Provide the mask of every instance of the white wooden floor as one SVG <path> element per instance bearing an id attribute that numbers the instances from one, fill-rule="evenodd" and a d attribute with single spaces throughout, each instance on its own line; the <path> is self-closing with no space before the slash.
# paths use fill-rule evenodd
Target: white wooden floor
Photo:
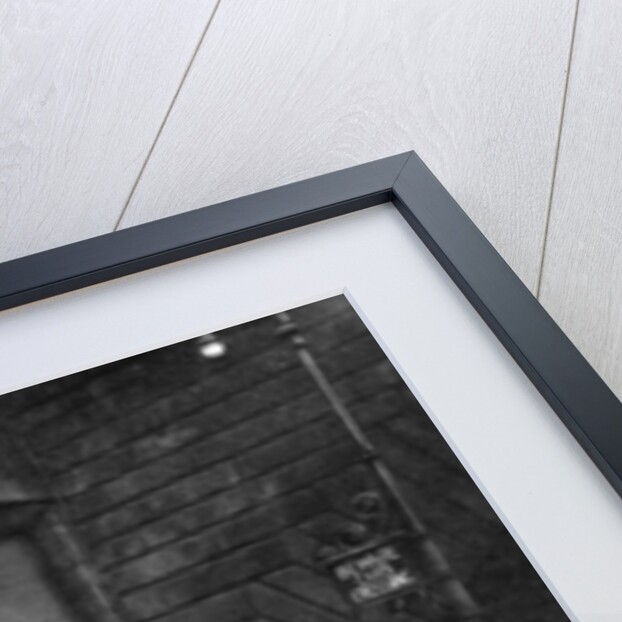
<path id="1" fill-rule="evenodd" d="M 615 391 L 622 398 L 622 198 L 622 3 L 616 0 L 391 0 L 209 0 L 45 1 L 4 0 L 0 5 L 0 261 L 402 151 L 416 150 Z"/>

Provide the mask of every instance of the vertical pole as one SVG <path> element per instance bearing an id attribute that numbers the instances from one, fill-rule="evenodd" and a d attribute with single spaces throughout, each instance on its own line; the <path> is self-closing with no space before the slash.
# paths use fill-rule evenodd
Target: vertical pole
<path id="1" fill-rule="evenodd" d="M 455 619 L 461 622 L 484 622 L 480 608 L 462 583 L 453 573 L 449 564 L 440 550 L 429 536 L 423 524 L 406 500 L 395 478 L 376 451 L 373 445 L 334 389 L 308 349 L 306 339 L 288 313 L 280 313 L 276 316 L 279 324 L 278 333 L 290 338 L 300 360 L 353 439 L 362 450 L 364 456 L 369 462 L 379 478 L 396 502 L 416 536 L 431 579 L 438 587 L 443 596 L 455 613 Z"/>

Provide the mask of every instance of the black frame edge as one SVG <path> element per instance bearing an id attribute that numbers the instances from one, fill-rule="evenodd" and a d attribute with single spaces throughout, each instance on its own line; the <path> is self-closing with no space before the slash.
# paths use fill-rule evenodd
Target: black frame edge
<path id="1" fill-rule="evenodd" d="M 393 202 L 402 215 L 576 439 L 620 496 L 622 496 L 622 404 L 561 329 L 417 155 L 413 153 L 398 177 L 393 189 Z"/>
<path id="2" fill-rule="evenodd" d="M 408 152 L 220 203 L 45 251 L 0 264 L 0 311 L 209 252 L 382 203 L 391 201 L 393 183 L 411 154 Z"/>

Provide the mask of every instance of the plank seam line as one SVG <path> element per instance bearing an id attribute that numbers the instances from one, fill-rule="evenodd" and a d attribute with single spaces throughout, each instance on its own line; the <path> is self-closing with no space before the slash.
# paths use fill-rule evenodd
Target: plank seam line
<path id="1" fill-rule="evenodd" d="M 124 478 L 129 475 L 149 467 L 165 458 L 169 458 L 180 452 L 195 448 L 199 445 L 207 442 L 222 434 L 232 433 L 260 418 L 283 413 L 293 406 L 315 398 L 320 401 L 319 396 L 310 389 L 293 395 L 290 403 L 284 403 L 280 405 L 270 404 L 263 406 L 231 424 L 225 425 L 218 430 L 202 431 L 187 441 L 172 448 L 139 461 L 132 462 L 130 466 L 108 477 L 90 482 L 87 489 L 74 493 L 68 493 L 67 496 L 74 498 Z M 347 400 L 358 407 L 363 397 L 369 399 L 383 395 L 390 390 L 381 390 L 377 387 L 367 391 L 363 391 L 360 396 L 352 397 Z M 76 470 L 92 468 L 93 463 L 101 462 L 114 455 L 114 451 L 109 451 L 81 464 Z M 195 410 L 183 412 L 178 419 L 185 421 L 193 418 L 210 409 L 209 406 L 200 406 Z M 323 416 L 330 412 L 328 404 L 317 408 L 316 416 L 298 423 L 305 425 L 319 416 Z M 150 429 L 149 434 L 158 434 L 178 423 L 169 421 L 165 425 Z M 141 437 L 135 437 L 129 442 L 118 445 L 121 450 L 130 451 L 132 446 L 139 442 Z M 349 372 L 337 377 L 340 383 L 349 381 L 355 376 L 357 372 Z M 74 470 L 54 473 L 57 478 L 70 477 Z M 201 466 L 209 466 L 210 463 L 206 462 Z M 257 383 L 254 387 L 259 387 L 261 383 Z M 270 442 L 276 438 L 271 436 Z M 223 454 L 223 460 L 228 458 Z"/>
<path id="2" fill-rule="evenodd" d="M 232 462 L 230 457 L 213 463 L 204 470 L 176 476 L 163 485 L 159 485 L 151 489 L 143 490 L 123 501 L 116 502 L 110 509 L 106 508 L 102 511 L 73 519 L 77 525 L 91 524 L 98 521 L 102 517 L 122 511 L 131 503 L 140 502 L 147 498 L 159 493 L 164 490 L 174 487 L 180 482 L 185 479 L 196 477 L 224 464 Z M 283 462 L 276 462 L 265 470 L 261 469 L 244 477 L 240 484 L 257 479 L 274 471 L 285 467 L 293 461 L 289 459 Z M 198 499 L 207 498 L 233 489 L 228 485 L 222 484 L 222 487 L 201 495 Z M 170 512 L 175 513 L 181 508 L 194 506 L 196 499 L 192 502 L 170 507 L 166 515 Z M 328 422 L 325 416 L 320 416 L 310 427 L 316 427 L 321 428 L 321 424 Z M 277 441 L 282 440 L 289 436 L 295 435 L 297 431 L 290 431 L 274 437 Z M 312 447 L 308 452 L 300 453 L 298 460 L 319 451 L 317 447 Z M 249 453 L 255 450 L 259 450 L 265 447 L 264 443 L 249 447 Z M 346 436 L 338 438 L 336 442 L 347 440 Z M 112 533 L 109 537 L 120 535 L 119 533 Z"/>
<path id="3" fill-rule="evenodd" d="M 123 558 L 118 559 L 100 566 L 100 570 L 109 573 L 116 573 L 124 570 L 135 562 L 167 548 L 176 546 L 203 534 L 209 537 L 209 532 L 220 529 L 241 519 L 246 519 L 261 511 L 265 511 L 272 506 L 288 504 L 295 497 L 300 497 L 304 494 L 314 493 L 313 487 L 324 480 L 334 478 L 336 474 L 332 473 L 293 489 L 279 494 L 269 499 L 260 501 L 255 505 L 238 511 L 210 523 L 202 524 L 180 535 L 147 548 L 143 552 Z M 251 546 L 262 540 L 270 539 L 282 529 L 287 529 L 298 526 L 296 520 L 289 525 L 278 527 L 273 531 L 269 532 L 257 539 L 248 541 L 238 546 Z M 232 547 L 221 552 L 213 553 L 211 559 L 216 559 L 217 555 L 223 558 Z M 304 523 L 312 519 L 315 515 L 311 514 L 298 521 Z"/>
<path id="4" fill-rule="evenodd" d="M 44 445 L 38 449 L 39 455 L 46 457 L 55 452 L 66 447 L 68 443 L 77 443 L 86 438 L 96 435 L 104 428 L 121 423 L 127 418 L 127 414 L 123 413 L 105 420 L 101 424 L 80 430 L 77 434 L 67 436 L 54 444 Z M 201 409 L 212 408 L 217 408 L 225 402 L 233 400 L 240 392 L 231 391 L 223 394 L 215 400 L 207 401 L 198 407 L 185 407 L 178 412 L 177 418 L 168 420 L 164 423 L 155 424 L 148 428 L 148 432 L 157 432 L 173 424 L 177 424 L 182 418 L 186 419 L 196 415 Z M 147 410 L 156 408 L 163 403 L 170 397 L 178 397 L 185 392 L 195 389 L 208 390 L 203 384 L 202 378 L 181 385 L 169 396 L 163 393 L 158 394 L 155 399 L 147 399 L 136 403 L 131 406 L 135 413 L 140 409 Z M 249 391 L 259 388 L 264 384 L 276 381 L 285 374 L 293 374 L 301 368 L 293 359 L 291 366 L 285 367 L 279 372 L 272 372 L 247 386 Z M 55 471 L 55 474 L 66 473 L 93 460 L 109 454 L 109 450 L 103 450 L 98 453 L 91 454 L 88 459 L 73 462 L 62 468 Z M 334 348 L 322 354 L 322 362 L 326 359 L 327 355 L 338 351 L 343 348 L 356 346 L 363 342 L 364 334 L 357 334 L 341 343 L 339 348 Z M 255 362 L 267 353 L 274 353 L 279 351 L 279 345 L 267 348 L 248 357 L 245 362 Z M 119 449 L 130 445 L 143 436 L 143 432 L 125 437 L 115 448 Z M 59 424 L 59 419 L 67 418 L 67 414 L 63 412 L 40 423 L 39 427 Z M 349 376 L 355 370 L 337 377 L 339 381 Z M 137 421 L 143 413 L 128 415 Z M 370 359 L 370 365 L 376 365 L 380 360 Z M 295 396 L 302 397 L 303 393 L 296 393 Z M 118 384 L 112 388 L 119 388 Z"/>
<path id="5" fill-rule="evenodd" d="M 140 529 L 158 522 L 161 520 L 170 518 L 180 511 L 197 506 L 199 503 L 212 501 L 215 497 L 236 489 L 230 488 L 222 488 L 211 492 L 205 493 L 190 502 L 184 503 L 172 508 L 167 509 L 165 514 L 160 515 L 155 518 L 151 515 L 147 520 L 144 519 L 132 525 L 124 525 L 123 531 L 119 531 L 105 536 L 93 541 L 91 546 L 99 546 L 109 540 L 115 539 L 121 536 L 134 533 Z M 244 482 L 255 482 L 260 479 L 269 476 L 275 472 L 281 470 L 308 459 L 320 451 L 316 447 L 302 454 L 295 460 L 286 461 L 278 464 L 265 470 L 248 477 Z M 348 438 L 339 438 L 334 441 L 325 445 L 325 449 L 331 449 L 335 446 L 346 446 Z"/>
<path id="6" fill-rule="evenodd" d="M 127 415 L 123 414 L 106 420 L 100 425 L 87 428 L 73 435 L 67 436 L 60 442 L 56 444 L 49 444 L 37 450 L 42 454 L 46 456 L 59 449 L 66 447 L 67 443 L 72 443 L 98 432 L 107 425 L 123 420 Z M 189 382 L 180 384 L 173 394 L 159 393 L 154 397 L 150 394 L 148 398 L 133 405 L 133 409 L 154 407 L 168 397 L 180 395 L 199 386 L 201 380 L 194 379 Z M 43 419 L 35 420 L 33 424 L 23 429 L 27 432 L 37 431 L 49 425 L 57 426 L 60 420 L 67 417 L 66 408 L 60 412 Z M 83 392 L 83 385 L 78 385 L 63 393 L 57 393 L 35 404 L 32 410 L 47 404 L 52 400 L 63 399 Z M 280 345 L 276 344 L 264 346 L 254 354 L 248 355 L 246 361 L 252 361 L 261 357 L 267 353 L 275 352 L 279 349 Z M 123 385 L 124 380 L 107 385 L 107 389 L 116 391 Z M 94 379 L 99 380 L 115 372 L 104 372 Z M 24 416 L 29 410 L 24 410 L 14 415 L 15 419 Z M 310 329 L 321 328 L 322 324 L 318 322 L 310 325 Z M 354 339 L 341 342 L 340 347 L 351 344 Z M 211 407 L 220 404 L 219 400 L 207 404 Z M 266 378 L 272 380 L 277 378 L 277 374 Z M 292 370 L 297 364 L 292 358 Z M 102 368 L 107 366 L 109 364 L 103 364 Z M 157 349 L 149 352 L 154 352 L 161 349 Z M 360 337 L 357 332 L 356 338 Z"/>
<path id="7" fill-rule="evenodd" d="M 152 553 L 187 540 L 202 533 L 206 534 L 214 529 L 221 528 L 227 524 L 245 518 L 259 510 L 264 510 L 271 505 L 291 502 L 292 498 L 300 496 L 304 493 L 315 493 L 315 489 L 318 485 L 322 485 L 327 481 L 335 478 L 342 474 L 342 466 L 338 469 L 307 481 L 290 489 L 278 493 L 271 498 L 259 501 L 253 506 L 239 510 L 211 522 L 205 522 L 182 535 L 147 548 L 144 552 L 124 559 L 120 559 L 109 564 L 100 565 L 100 570 L 107 572 L 112 572 Z M 330 507 L 291 524 L 309 537 L 314 537 L 313 534 L 309 534 L 304 531 L 303 526 L 318 516 L 331 513 L 341 514 L 336 510 Z M 362 464 L 359 460 L 343 467 L 346 471 L 357 465 Z M 331 445 L 338 448 L 341 443 L 336 442 Z M 226 557 L 226 552 L 222 552 L 221 558 Z M 270 539 L 274 535 L 263 538 Z M 341 515 L 344 520 L 348 518 Z"/>
<path id="8" fill-rule="evenodd" d="M 335 477 L 335 473 L 331 473 L 305 483 L 278 493 L 273 497 L 260 501 L 256 505 L 245 508 L 211 522 L 204 522 L 178 536 L 157 543 L 157 544 L 146 547 L 144 551 L 124 558 L 120 557 L 114 561 L 100 565 L 101 570 L 109 571 L 123 566 L 152 553 L 196 536 L 244 517 L 259 509 L 264 509 L 269 505 L 275 502 L 283 502 L 286 498 L 290 498 L 312 489 L 313 487 L 327 479 Z M 119 537 L 115 536 L 108 539 L 101 539 L 94 545 L 101 550 L 116 539 L 136 536 L 137 532 L 158 522 L 159 518 L 155 520 L 144 521 L 133 529 L 123 534 Z M 343 439 L 334 442 L 326 447 L 343 446 Z M 172 518 L 176 514 L 172 510 L 164 519 Z M 256 480 L 271 473 L 267 472 L 260 475 Z M 216 495 L 205 496 L 204 500 L 208 500 Z M 394 421 L 397 416 L 391 416 L 389 420 Z M 333 514 L 341 514 L 336 510 L 332 509 Z M 290 464 L 295 464 L 298 460 L 293 460 Z M 305 456 L 310 457 L 314 451 Z M 374 430 L 376 425 L 369 427 Z M 190 504 L 186 508 L 194 507 Z M 342 515 L 343 520 L 348 518 Z M 327 511 L 320 514 L 328 514 Z M 310 538 L 313 534 L 307 534 Z"/>
<path id="9" fill-rule="evenodd" d="M 75 499 L 121 479 L 129 475 L 147 468 L 163 459 L 177 454 L 180 449 L 185 450 L 198 444 L 217 434 L 206 434 L 178 447 L 178 448 L 143 461 L 117 475 L 110 478 L 93 483 L 86 490 L 72 494 L 66 494 L 66 498 Z M 142 497 L 143 493 L 150 494 L 163 490 L 179 480 L 195 474 L 194 470 L 182 472 L 177 476 L 154 487 L 143 491 L 136 497 L 129 497 L 112 506 L 107 506 L 104 510 L 79 517 L 78 522 L 87 521 L 93 517 L 109 513 L 131 501 Z M 221 432 L 228 432 L 250 422 L 263 414 L 268 413 L 271 407 L 266 407 L 243 419 L 230 426 L 223 428 Z M 247 446 L 248 450 L 256 449 L 264 446 L 285 435 L 295 433 L 297 428 L 292 428 L 259 443 Z M 307 421 L 305 425 L 315 421 L 328 420 L 330 410 L 327 406 L 320 409 L 317 414 Z M 201 465 L 202 468 L 210 468 L 231 461 L 233 456 L 224 456 L 213 462 L 206 462 Z M 357 371 L 351 371 L 337 377 L 340 383 L 349 380 L 357 375 Z M 294 401 L 301 401 L 314 396 L 313 391 L 307 391 L 296 395 Z M 369 393 L 362 393 L 363 398 L 385 394 L 377 389 Z M 361 396 L 348 398 L 349 403 L 357 406 L 361 400 Z M 288 404 L 284 404 L 277 409 L 284 409 Z"/>
<path id="10" fill-rule="evenodd" d="M 212 564 L 230 562 L 231 558 L 251 547 L 247 544 L 240 544 L 230 548 L 219 555 L 213 556 L 208 556 L 171 571 L 167 574 L 152 579 L 144 583 L 124 590 L 120 590 L 120 594 L 125 598 L 128 594 L 143 593 L 154 586 L 165 584 L 175 580 L 186 580 L 191 577 L 196 569 L 206 568 Z M 354 455 L 348 456 L 336 465 L 332 465 L 329 473 L 310 482 L 309 488 L 322 479 L 336 476 L 344 469 L 348 468 L 352 465 L 360 462 L 360 456 Z M 297 528 L 297 524 L 304 522 L 306 518 L 299 521 L 295 521 L 293 525 L 270 536 L 259 539 L 251 546 L 255 547 L 280 542 L 283 534 L 292 535 Z M 329 446 L 333 449 L 338 448 L 343 443 L 333 443 Z M 261 575 L 270 574 L 272 570 L 261 570 Z M 286 563 L 292 563 L 289 558 Z"/>
<path id="11" fill-rule="evenodd" d="M 137 176 L 133 184 L 126 201 L 120 213 L 114 226 L 113 231 L 118 230 L 125 215 L 139 183 L 154 151 L 155 147 L 168 120 L 175 104 L 206 36 L 220 5 L 221 0 L 217 0 L 213 10 L 207 21 L 196 46 L 195 47 L 177 88 L 162 120 Z"/>
<path id="12" fill-rule="evenodd" d="M 571 67 L 575 43 L 580 1 L 576 0 L 571 35 L 562 100 L 560 115 L 557 134 L 553 167 L 543 231 L 539 266 L 535 288 L 535 297 L 540 300 L 542 281 L 551 217 L 552 205 L 556 183 L 562 134 L 565 118 Z"/>

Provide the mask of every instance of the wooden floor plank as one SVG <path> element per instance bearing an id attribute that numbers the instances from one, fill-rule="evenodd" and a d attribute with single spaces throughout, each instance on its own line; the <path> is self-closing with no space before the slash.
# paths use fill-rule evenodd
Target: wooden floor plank
<path id="1" fill-rule="evenodd" d="M 541 297 L 543 304 L 617 395 L 622 398 L 622 127 L 619 120 L 622 103 L 622 49 L 619 44 L 622 27 L 622 5 L 614 0 L 580 3 L 567 100 L 542 278 Z"/>
<path id="2" fill-rule="evenodd" d="M 123 219 L 124 227 L 410 149 L 417 151 L 530 287 L 536 283 L 574 12 L 574 0 L 514 2 L 397 1 L 365 0 L 331 1 L 223 0 Z"/>
<path id="3" fill-rule="evenodd" d="M 163 0 L 130 0 L 126 2 L 100 2 L 93 0 L 46 2 L 11 1 L 0 3 L 0 261 L 6 260 L 112 230 L 125 203 L 214 8 L 215 0 L 189 0 L 180 4 Z"/>

